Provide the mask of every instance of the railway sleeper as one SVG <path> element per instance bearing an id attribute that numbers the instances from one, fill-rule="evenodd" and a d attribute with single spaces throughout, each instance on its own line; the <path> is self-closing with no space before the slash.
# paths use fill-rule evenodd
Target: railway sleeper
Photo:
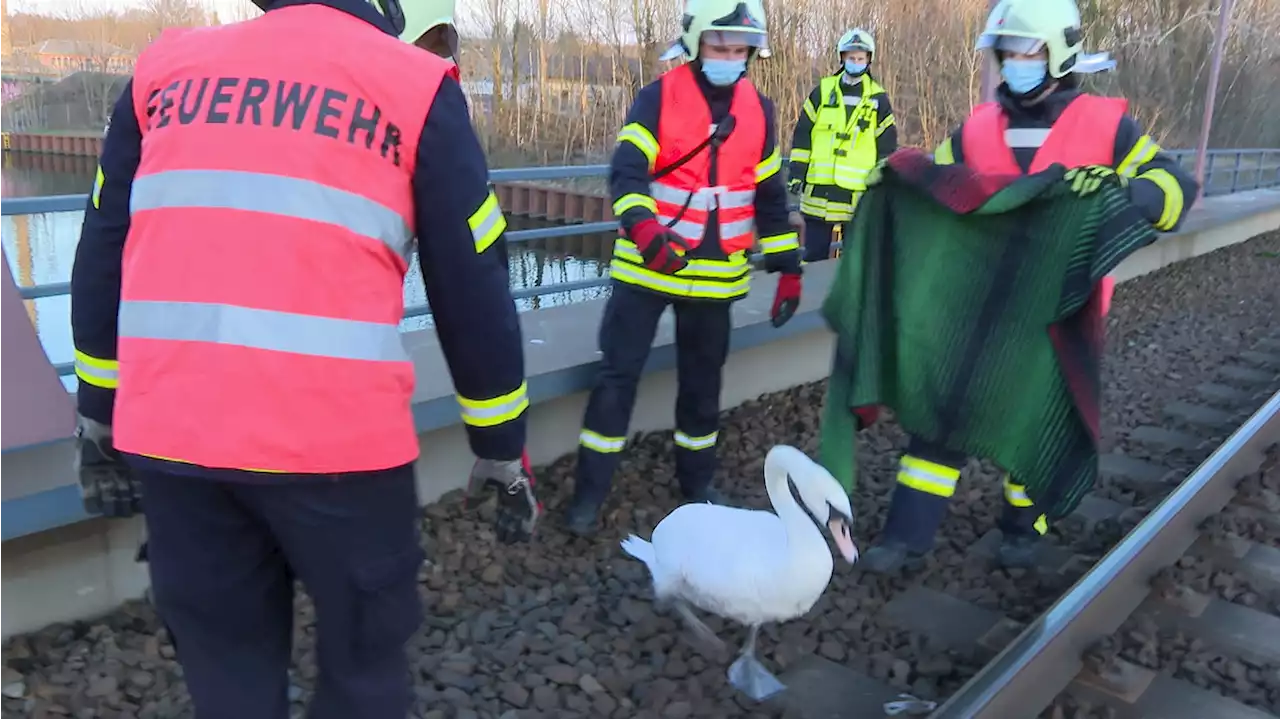
<path id="1" fill-rule="evenodd" d="M 1260 393 L 1224 384 L 1212 382 L 1199 383 L 1195 388 L 1195 392 L 1199 399 L 1205 402 L 1230 409 L 1261 404 Z"/>
<path id="2" fill-rule="evenodd" d="M 786 716 L 798 719 L 842 719 L 846 717 L 884 717 L 884 704 L 899 699 L 900 691 L 863 673 L 844 665 L 816 655 L 810 655 L 801 659 L 784 672 L 779 678 L 788 689 L 770 702 L 785 711 Z"/>
<path id="3" fill-rule="evenodd" d="M 1088 670 L 1082 671 L 1065 691 L 1078 701 L 1096 706 L 1103 705 L 1114 711 L 1114 719 L 1270 719 L 1275 719 L 1274 715 L 1248 706 L 1238 701 L 1172 676 L 1130 663 L 1116 658 L 1105 675 L 1096 674 Z"/>
<path id="4" fill-rule="evenodd" d="M 1181 401 L 1174 401 L 1165 405 L 1163 411 L 1166 416 L 1178 422 L 1212 431 L 1216 434 L 1228 432 L 1239 424 L 1247 415 L 1242 416 L 1237 412 Z"/>
<path id="5" fill-rule="evenodd" d="M 1119 480 L 1120 484 L 1130 487 L 1172 484 L 1179 480 L 1184 474 L 1151 461 L 1119 453 L 1109 453 L 1101 456 L 1099 460 L 1100 473 Z"/>
<path id="6" fill-rule="evenodd" d="M 1142 425 L 1131 430 L 1128 434 L 1128 440 L 1152 446 L 1159 451 L 1167 453 L 1190 453 L 1200 455 L 1204 455 L 1211 451 L 1217 444 L 1213 440 L 1204 438 L 1181 431 L 1148 425 Z"/>
<path id="7" fill-rule="evenodd" d="M 1202 534 L 1187 553 L 1191 556 L 1209 561 L 1216 567 L 1243 577 L 1258 589 L 1275 592 L 1280 590 L 1280 549 L 1244 539 L 1236 536 L 1213 537 Z M 1280 636 L 1275 640 L 1280 644 Z"/>
<path id="8" fill-rule="evenodd" d="M 1280 375 L 1273 371 L 1233 363 L 1224 365 L 1218 369 L 1218 375 L 1223 381 L 1242 388 L 1259 390 L 1273 386 L 1280 380 Z"/>
<path id="9" fill-rule="evenodd" d="M 1280 369 L 1280 349 L 1269 351 L 1254 349 L 1240 352 L 1237 356 L 1241 360 L 1255 366 L 1265 369 Z"/>

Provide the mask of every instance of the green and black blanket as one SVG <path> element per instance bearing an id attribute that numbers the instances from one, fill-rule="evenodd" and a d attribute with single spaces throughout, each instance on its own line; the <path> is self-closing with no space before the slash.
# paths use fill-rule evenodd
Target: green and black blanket
<path id="1" fill-rule="evenodd" d="M 1104 324 L 1095 286 L 1126 257 L 1158 237 L 1147 221 L 1129 204 L 1125 188 L 1112 178 L 1083 198 L 1072 191 L 1059 164 L 1033 176 L 983 177 L 960 165 L 939 166 L 921 150 L 903 149 L 888 158 L 878 183 L 866 192 L 844 234 L 844 249 L 822 314 L 838 338 L 820 435 L 822 463 L 852 492 L 856 472 L 854 408 L 889 406 L 906 432 L 951 449 L 994 461 L 1013 476 L 1051 521 L 1071 513 L 1098 474 L 1099 375 Z"/>

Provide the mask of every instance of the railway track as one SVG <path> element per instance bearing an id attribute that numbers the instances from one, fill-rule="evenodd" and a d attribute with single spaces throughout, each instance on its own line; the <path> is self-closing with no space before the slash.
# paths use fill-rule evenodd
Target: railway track
<path id="1" fill-rule="evenodd" d="M 1069 588 L 1044 614 L 1026 625 L 963 598 L 963 591 L 943 591 L 918 584 L 893 597 L 878 613 L 875 621 L 900 628 L 921 642 L 944 646 L 956 658 L 983 666 L 943 703 L 917 701 L 879 680 L 817 656 L 803 659 L 782 677 L 788 686 L 783 715 L 809 719 L 848 719 L 900 715 L 930 716 L 939 719 L 997 719 L 1097 717 L 1116 719 L 1267 719 L 1280 713 L 1280 466 L 1280 337 L 1265 339 L 1218 369 L 1216 380 L 1194 388 L 1194 400 L 1166 404 L 1164 421 L 1130 430 L 1124 453 L 1103 456 L 1103 471 L 1139 498 L 1131 508 L 1095 492 L 1071 518 L 1084 533 L 1106 524 L 1124 537 L 1096 563 L 1064 547 L 1045 547 L 1037 572 L 1058 575 Z M 1213 667 L 1185 668 L 1187 648 L 1217 658 L 1241 690 L 1214 688 Z M 991 532 L 969 550 L 975 560 L 990 556 L 999 538 Z M 1204 459 L 1190 475 L 1170 468 Z M 1243 481 L 1255 491 L 1243 498 L 1236 491 Z M 1256 530 L 1240 537 L 1239 526 L 1257 526 Z M 1246 589 L 1229 593 L 1215 590 L 1239 585 Z M 1184 647 L 1161 649 L 1160 641 Z"/>

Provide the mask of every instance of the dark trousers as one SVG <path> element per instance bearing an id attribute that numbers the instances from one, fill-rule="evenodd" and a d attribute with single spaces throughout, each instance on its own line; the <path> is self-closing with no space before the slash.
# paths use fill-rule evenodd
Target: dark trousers
<path id="1" fill-rule="evenodd" d="M 155 604 L 173 639 L 198 719 L 284 719 L 289 716 L 288 681 L 293 630 L 294 578 L 300 580 L 315 604 L 318 674 L 309 719 L 405 719 L 411 709 L 412 693 L 405 644 L 423 620 L 416 578 L 424 556 L 419 544 L 418 503 L 412 465 L 379 472 L 257 484 L 225 482 L 151 471 L 140 472 L 146 504 L 149 563 Z"/>
<path id="2" fill-rule="evenodd" d="M 834 229 L 838 223 L 827 222 L 819 218 L 804 215 L 804 238 L 803 261 L 808 262 L 817 262 L 830 258 Z"/>
<path id="3" fill-rule="evenodd" d="M 938 465 L 951 468 L 958 473 L 966 465 L 966 455 L 926 442 L 912 435 L 904 456 L 903 467 L 899 473 L 899 481 L 895 486 L 881 540 L 901 542 L 914 552 L 927 552 L 932 548 L 936 532 L 946 515 L 951 495 L 943 495 L 921 490 L 904 483 L 904 473 L 910 478 L 906 464 L 910 458 L 917 458 Z M 1020 535 L 1038 536 L 1042 531 L 1036 527 L 1041 512 L 1033 506 L 1014 506 L 1009 499 L 1009 480 L 1006 475 L 1004 500 L 998 526 L 1005 537 Z"/>
<path id="4" fill-rule="evenodd" d="M 710 486 L 715 470 L 722 370 L 728 354 L 732 307 L 726 302 L 673 299 L 615 281 L 603 316 L 599 334 L 602 367 L 587 404 L 580 444 L 575 492 L 577 501 L 599 504 L 606 498 L 626 440 L 638 383 L 651 348 L 661 316 L 669 304 L 675 313 L 678 393 L 675 412 L 676 472 L 683 493 L 695 496 Z"/>

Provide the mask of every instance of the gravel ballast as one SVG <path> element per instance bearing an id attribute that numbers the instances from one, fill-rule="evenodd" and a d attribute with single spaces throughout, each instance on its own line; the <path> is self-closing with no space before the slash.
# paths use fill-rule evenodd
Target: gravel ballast
<path id="1" fill-rule="evenodd" d="M 786 710 L 740 698 L 724 679 L 729 657 L 706 657 L 687 641 L 677 619 L 653 610 L 646 568 L 620 552 L 617 540 L 632 532 L 645 536 L 677 504 L 670 432 L 641 436 L 627 451 L 605 512 L 606 529 L 593 542 L 571 538 L 556 526 L 572 483 L 572 456 L 540 469 L 540 490 L 551 514 L 535 545 L 513 548 L 495 546 L 489 525 L 491 508 L 465 514 L 455 493 L 424 509 L 428 564 L 421 574 L 421 594 L 429 619 L 411 642 L 420 717 L 635 717 L 780 717 Z M 1193 400 L 1193 387 L 1212 380 L 1217 366 L 1280 329 L 1280 233 L 1271 233 L 1121 284 L 1114 299 L 1104 374 L 1104 450 L 1157 461 L 1184 474 L 1203 456 L 1155 453 L 1126 434 L 1140 424 L 1171 426 L 1161 411 L 1170 400 Z M 899 577 L 875 577 L 838 565 L 827 593 L 805 619 L 761 630 L 758 657 L 779 673 L 811 653 L 844 664 L 921 699 L 942 699 L 980 668 L 980 658 L 932 645 L 927 639 L 880 622 L 875 614 L 908 586 L 923 584 L 1023 622 L 1036 617 L 1066 588 L 1060 578 L 997 569 L 972 561 L 970 547 L 994 525 L 1000 499 L 999 475 L 988 463 L 972 461 L 924 568 Z M 58 625 L 4 642 L 3 717 L 154 718 L 192 715 L 175 656 L 149 606 L 137 601 L 95 621 Z M 721 486 L 735 503 L 768 508 L 762 477 L 764 455 L 772 445 L 786 442 L 815 455 L 824 384 L 816 382 L 759 398 L 727 413 L 720 437 Z M 1239 666 L 1182 638 L 1137 630 L 1114 649 L 1130 661 L 1200 676 L 1204 686 L 1274 712 L 1280 680 L 1276 666 Z M 904 435 L 890 422 L 880 422 L 860 438 L 861 479 L 853 500 L 858 546 L 869 547 L 883 520 Z M 1068 521 L 1050 531 L 1053 542 L 1094 559 L 1149 510 L 1163 490 L 1143 489 L 1105 478 L 1096 493 L 1134 509 L 1088 530 Z M 1275 593 L 1193 563 L 1175 568 L 1172 580 L 1260 610 L 1277 611 Z M 296 623 L 295 715 L 300 715 L 314 678 L 314 615 L 302 597 Z M 1280 528 L 1233 507 L 1219 521 L 1221 531 L 1276 547 Z M 1241 489 L 1263 507 L 1277 498 L 1275 472 Z M 704 616 L 730 646 L 742 642 L 744 630 Z M 1076 707 L 1062 704 L 1058 716 L 1075 716 Z"/>

